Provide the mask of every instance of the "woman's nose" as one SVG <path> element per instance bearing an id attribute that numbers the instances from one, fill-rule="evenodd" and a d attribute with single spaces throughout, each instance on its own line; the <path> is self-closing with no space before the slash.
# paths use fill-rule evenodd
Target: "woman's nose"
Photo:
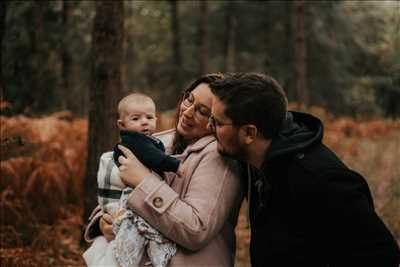
<path id="1" fill-rule="evenodd" d="M 189 106 L 191 107 L 187 107 L 183 110 L 182 114 L 185 115 L 185 116 L 190 118 L 193 117 L 194 111 L 194 105 Z"/>
<path id="2" fill-rule="evenodd" d="M 215 129 L 211 123 L 210 121 L 209 121 L 206 126 L 207 128 L 211 133 L 215 133 Z"/>

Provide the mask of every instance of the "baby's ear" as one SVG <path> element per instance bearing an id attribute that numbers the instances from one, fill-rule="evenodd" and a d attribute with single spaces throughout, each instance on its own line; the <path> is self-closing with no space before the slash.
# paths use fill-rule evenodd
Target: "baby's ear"
<path id="1" fill-rule="evenodd" d="M 118 119 L 117 122 L 117 127 L 120 129 L 124 129 L 125 127 L 124 122 L 120 119 Z"/>

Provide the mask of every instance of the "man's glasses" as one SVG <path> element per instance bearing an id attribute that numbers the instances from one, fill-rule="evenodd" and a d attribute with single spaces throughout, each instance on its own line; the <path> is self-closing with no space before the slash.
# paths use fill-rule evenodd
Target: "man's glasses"
<path id="1" fill-rule="evenodd" d="M 182 104 L 187 108 L 190 108 L 193 104 L 194 106 L 194 116 L 195 116 L 199 119 L 207 119 L 210 117 L 211 113 L 210 109 L 207 107 L 201 104 L 195 104 L 195 99 L 192 93 L 188 92 L 186 92 L 183 96 Z"/>
<path id="2" fill-rule="evenodd" d="M 222 123 L 217 121 L 214 117 L 214 116 L 211 115 L 208 120 L 209 120 L 209 125 L 210 129 L 214 134 L 216 131 L 217 127 L 221 127 L 227 125 L 233 125 L 233 123 Z"/>

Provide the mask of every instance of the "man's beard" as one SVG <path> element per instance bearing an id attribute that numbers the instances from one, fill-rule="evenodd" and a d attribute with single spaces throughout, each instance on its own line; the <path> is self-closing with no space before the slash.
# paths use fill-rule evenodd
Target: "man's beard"
<path id="1" fill-rule="evenodd" d="M 236 146 L 231 150 L 233 151 L 227 151 L 222 148 L 218 147 L 218 150 L 219 154 L 225 157 L 231 158 L 236 160 L 245 161 L 248 159 L 248 155 L 246 149 L 238 144 L 236 144 Z"/>

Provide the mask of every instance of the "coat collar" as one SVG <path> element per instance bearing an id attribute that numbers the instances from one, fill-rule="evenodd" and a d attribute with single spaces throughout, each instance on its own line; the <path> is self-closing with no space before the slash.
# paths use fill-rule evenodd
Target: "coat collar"
<path id="1" fill-rule="evenodd" d="M 191 153 L 197 151 L 199 151 L 203 149 L 208 145 L 216 140 L 215 136 L 211 135 L 208 135 L 201 138 L 195 142 L 187 146 L 183 153 L 178 155 L 173 155 L 180 159 L 185 158 Z M 161 132 L 155 133 L 154 136 L 161 140 L 164 144 L 167 152 L 170 152 L 172 148 L 172 145 L 175 132 L 175 129 L 170 129 Z"/>
<path id="2" fill-rule="evenodd" d="M 183 153 L 179 155 L 176 156 L 179 158 L 186 158 L 190 153 L 202 150 L 203 149 L 208 145 L 211 143 L 216 141 L 216 138 L 212 135 L 208 135 L 201 138 L 195 142 L 187 146 Z"/>

